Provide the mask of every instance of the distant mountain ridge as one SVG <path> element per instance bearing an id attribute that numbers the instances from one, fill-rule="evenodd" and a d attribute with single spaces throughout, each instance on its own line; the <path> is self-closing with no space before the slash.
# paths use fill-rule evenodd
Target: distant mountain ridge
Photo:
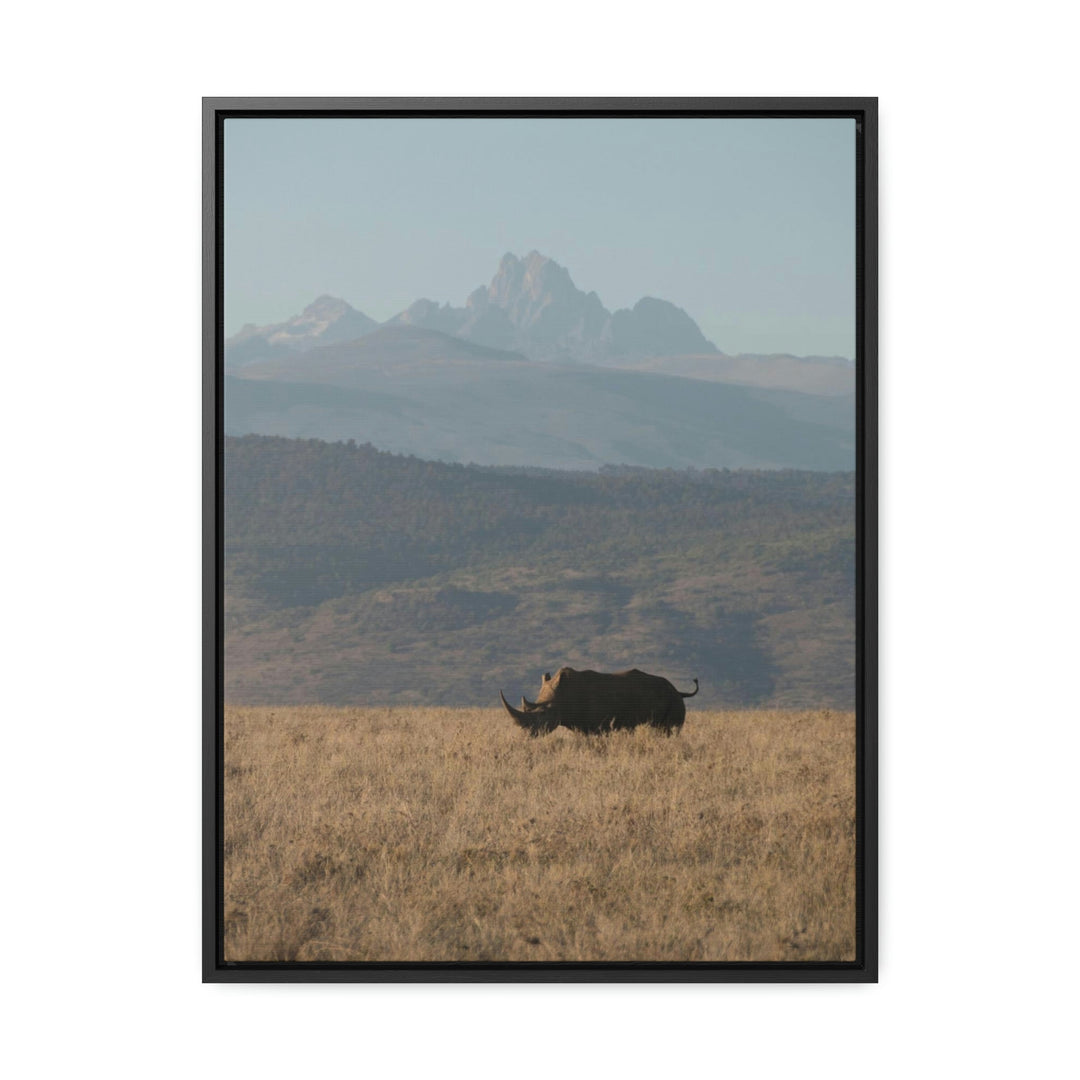
<path id="1" fill-rule="evenodd" d="M 463 375 L 470 364 L 505 363 L 523 363 L 527 360 L 522 354 L 479 344 L 436 329 L 406 324 L 384 324 L 355 340 L 320 344 L 301 353 L 278 347 L 272 354 L 246 365 L 241 375 L 254 379 L 282 379 L 288 381 L 310 378 L 323 382 L 335 383 L 338 377 L 350 377 L 356 372 L 403 376 L 412 373 L 418 365 L 424 369 L 451 366 Z"/>
<path id="2" fill-rule="evenodd" d="M 432 330 L 387 326 L 361 340 L 250 364 L 225 379 L 225 430 L 228 435 L 262 434 L 333 441 L 355 439 L 392 451 L 447 462 L 594 470 L 608 463 L 657 468 L 795 468 L 841 472 L 854 467 L 854 398 L 811 395 L 777 389 L 583 365 L 526 361 L 520 354 L 490 349 Z"/>
<path id="3" fill-rule="evenodd" d="M 490 284 L 474 290 L 461 308 L 422 298 L 381 325 L 342 300 L 323 295 L 290 320 L 260 328 L 249 325 L 228 341 L 226 351 L 225 432 L 371 442 L 382 449 L 446 462 L 588 470 L 614 464 L 654 468 L 789 468 L 836 471 L 853 469 L 855 446 L 854 366 L 840 359 L 804 360 L 794 357 L 730 357 L 718 351 L 686 313 L 667 301 L 646 297 L 629 309 L 608 312 L 595 293 L 578 290 L 565 268 L 534 251 L 524 258 L 505 254 Z"/>
<path id="4" fill-rule="evenodd" d="M 490 284 L 473 290 L 461 308 L 421 298 L 381 326 L 405 326 L 442 332 L 485 347 L 522 353 L 528 359 L 579 362 L 610 362 L 619 358 L 636 359 L 666 355 L 719 353 L 686 311 L 665 300 L 645 296 L 631 308 L 608 312 L 595 292 L 578 290 L 567 269 L 534 250 L 522 259 L 511 253 L 504 255 Z M 230 368 L 275 355 L 359 339 L 379 329 L 380 324 L 342 300 L 324 295 L 288 321 L 264 327 L 246 326 L 226 342 L 226 363 Z"/>

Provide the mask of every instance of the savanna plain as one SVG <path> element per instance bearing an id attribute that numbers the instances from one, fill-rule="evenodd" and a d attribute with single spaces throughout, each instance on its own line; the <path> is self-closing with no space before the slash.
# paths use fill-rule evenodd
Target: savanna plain
<path id="1" fill-rule="evenodd" d="M 230 961 L 842 961 L 855 959 L 855 716 L 835 710 L 691 710 L 681 735 L 669 738 L 648 728 L 590 737 L 560 730 L 544 738 L 528 738 L 498 709 L 430 707 L 381 708 L 228 706 L 225 715 L 225 960 Z"/>

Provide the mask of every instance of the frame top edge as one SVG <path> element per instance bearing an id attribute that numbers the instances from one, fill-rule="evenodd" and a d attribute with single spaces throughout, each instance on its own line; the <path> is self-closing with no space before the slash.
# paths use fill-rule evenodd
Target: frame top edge
<path id="1" fill-rule="evenodd" d="M 488 110 L 526 111 L 547 110 L 579 111 L 608 110 L 615 112 L 688 110 L 706 112 L 832 112 L 838 114 L 876 112 L 878 99 L 874 97 L 574 97 L 218 97 L 207 97 L 201 100 L 207 113 L 309 111 L 373 112 L 383 110 L 483 111 Z"/>

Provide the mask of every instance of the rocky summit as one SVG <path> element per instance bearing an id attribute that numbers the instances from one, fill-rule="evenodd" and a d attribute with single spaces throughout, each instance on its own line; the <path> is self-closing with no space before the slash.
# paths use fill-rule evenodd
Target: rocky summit
<path id="1" fill-rule="evenodd" d="M 717 352 L 687 313 L 667 301 L 644 297 L 632 310 L 607 311 L 597 294 L 577 289 L 567 269 L 535 250 L 521 259 L 510 252 L 503 256 L 491 284 L 474 289 L 461 309 L 421 299 L 392 321 L 441 330 L 486 346 L 519 351 L 535 360 L 561 360 L 601 362 L 617 358 L 637 358 L 660 355 Z"/>
<path id="2" fill-rule="evenodd" d="M 256 359 L 263 359 L 270 356 L 302 352 L 315 346 L 337 344 L 358 339 L 378 328 L 379 324 L 341 299 L 324 295 L 317 298 L 299 314 L 282 323 L 259 327 L 249 324 L 244 327 L 226 343 L 226 366 L 235 367 Z"/>

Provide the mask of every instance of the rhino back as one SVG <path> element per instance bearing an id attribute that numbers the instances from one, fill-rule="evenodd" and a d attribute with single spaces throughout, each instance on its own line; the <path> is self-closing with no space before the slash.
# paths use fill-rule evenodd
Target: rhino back
<path id="1" fill-rule="evenodd" d="M 680 724 L 685 713 L 681 699 L 668 680 L 633 669 L 617 673 L 604 673 L 563 668 L 550 680 L 545 682 L 544 691 L 559 708 L 561 724 L 572 729 L 584 731 L 597 731 L 612 728 L 632 727 L 651 722 Z"/>

